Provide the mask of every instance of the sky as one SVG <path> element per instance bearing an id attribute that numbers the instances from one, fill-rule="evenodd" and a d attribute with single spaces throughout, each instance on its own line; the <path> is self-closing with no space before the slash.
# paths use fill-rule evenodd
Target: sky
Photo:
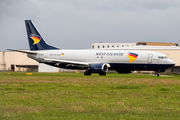
<path id="1" fill-rule="evenodd" d="M 91 43 L 97 42 L 112 43 L 122 43 L 151 42 L 165 42 L 180 43 L 180 0 L 87 0 L 20 0 L 0 0 L 0 51 L 4 51 L 8 48 L 13 49 L 29 49 L 29 47 L 25 25 L 24 20 L 32 20 L 36 26 L 47 43 L 58 47 L 62 49 L 89 49 Z"/>

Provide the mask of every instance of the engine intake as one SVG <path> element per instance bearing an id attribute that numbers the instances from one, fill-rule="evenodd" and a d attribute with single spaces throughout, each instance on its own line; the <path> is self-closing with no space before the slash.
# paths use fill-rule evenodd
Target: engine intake
<path id="1" fill-rule="evenodd" d="M 92 73 L 104 73 L 108 72 L 109 68 L 107 68 L 111 65 L 108 64 L 101 63 L 97 64 L 93 64 L 91 65 L 90 66 L 88 71 Z"/>

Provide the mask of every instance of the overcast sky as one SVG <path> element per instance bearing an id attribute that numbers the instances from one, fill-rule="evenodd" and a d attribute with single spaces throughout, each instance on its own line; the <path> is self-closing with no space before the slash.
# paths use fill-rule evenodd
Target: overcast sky
<path id="1" fill-rule="evenodd" d="M 134 43 L 139 41 L 158 42 L 167 42 L 180 43 L 180 0 L 87 0 L 19 0 L 0 0 L 0 51 L 4 51 L 6 48 L 19 49 L 29 49 L 29 47 L 26 30 L 24 20 L 32 20 L 42 35 L 49 44 L 54 45 L 60 48 L 66 49 L 81 49 L 90 48 L 90 43 L 95 42 L 116 42 L 124 43 L 129 42 Z"/>

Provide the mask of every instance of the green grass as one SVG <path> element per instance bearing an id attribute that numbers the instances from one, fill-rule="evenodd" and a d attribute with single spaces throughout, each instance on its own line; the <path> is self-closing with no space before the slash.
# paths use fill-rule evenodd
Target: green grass
<path id="1" fill-rule="evenodd" d="M 117 89 L 138 89 L 140 87 L 137 85 L 121 85 L 117 86 Z"/>
<path id="2" fill-rule="evenodd" d="M 85 119 L 103 120 L 107 119 L 112 120 L 134 120 L 148 119 L 157 120 L 162 119 L 166 120 L 179 119 L 180 117 L 180 75 L 166 75 L 158 77 L 154 77 L 153 75 L 143 74 L 126 74 L 108 73 L 107 76 L 99 76 L 98 74 L 94 74 L 91 76 L 84 76 L 83 73 L 33 73 L 33 75 L 26 75 L 26 73 L 20 72 L 12 72 L 10 75 L 6 72 L 0 72 L 0 120 L 10 120 L 8 119 L 17 120 L 37 120 L 41 119 L 46 120 L 56 119 L 73 120 L 87 120 Z"/>

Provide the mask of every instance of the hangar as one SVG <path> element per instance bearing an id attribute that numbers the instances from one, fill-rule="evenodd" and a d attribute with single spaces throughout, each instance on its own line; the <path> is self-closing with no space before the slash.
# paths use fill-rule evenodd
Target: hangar
<path id="1" fill-rule="evenodd" d="M 36 72 L 38 71 L 38 67 L 39 63 L 32 59 L 28 58 L 26 54 L 25 53 L 21 53 L 8 51 L 4 51 L 0 52 L 0 71 L 29 71 Z M 25 50 L 23 51 L 27 51 L 29 50 Z"/>
<path id="2" fill-rule="evenodd" d="M 106 49 L 110 48 L 108 49 L 113 48 L 124 48 L 128 47 L 143 46 L 158 46 L 156 47 L 161 46 L 179 46 L 179 44 L 177 43 L 171 43 L 157 42 L 144 42 L 130 43 L 104 43 L 100 42 L 98 43 L 91 43 L 91 49 Z"/>

